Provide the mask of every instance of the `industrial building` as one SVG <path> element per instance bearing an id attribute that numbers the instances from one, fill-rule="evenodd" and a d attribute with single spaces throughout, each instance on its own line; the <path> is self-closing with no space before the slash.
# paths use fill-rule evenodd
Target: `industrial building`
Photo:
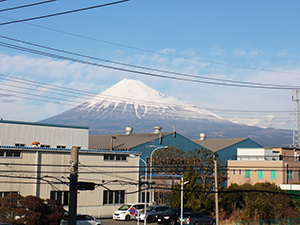
<path id="1" fill-rule="evenodd" d="M 74 142 L 74 147 L 79 148 L 78 181 L 94 183 L 94 190 L 79 190 L 78 197 L 77 212 L 90 214 L 99 217 L 111 217 L 113 212 L 123 203 L 134 203 L 138 202 L 139 177 L 139 159 L 140 153 L 133 151 L 116 151 L 92 149 L 87 149 L 88 143 L 88 129 L 84 127 L 78 127 L 60 126 L 32 123 L 28 123 L 0 120 L 0 175 L 1 177 L 0 194 L 1 198 L 11 193 L 18 193 L 23 196 L 32 195 L 46 199 L 55 199 L 63 204 L 68 210 L 69 198 L 69 183 L 71 160 L 71 147 Z"/>

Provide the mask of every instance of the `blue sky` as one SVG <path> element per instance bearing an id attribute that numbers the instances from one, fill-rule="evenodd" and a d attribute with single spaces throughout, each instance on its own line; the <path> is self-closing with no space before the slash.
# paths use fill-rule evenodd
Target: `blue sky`
<path id="1" fill-rule="evenodd" d="M 0 35 L 63 50 L 114 61 L 135 65 L 205 77 L 266 84 L 299 86 L 300 64 L 299 28 L 300 16 L 298 12 L 300 1 L 207 1 L 151 0 L 134 0 L 110 6 L 70 14 L 13 24 L 1 25 L 5 22 L 109 3 L 111 1 L 87 0 L 58 0 L 53 2 L 37 6 L 1 12 L 0 16 Z M 129 73 L 55 59 L 0 46 L 0 74 L 8 75 L 95 93 L 99 93 L 124 78 L 138 79 L 154 89 L 184 101 L 194 103 L 226 118 L 250 124 L 280 128 L 292 128 L 292 118 L 294 106 L 291 90 L 282 90 L 243 88 L 174 80 Z M 11 120 L 38 121 L 57 114 L 71 108 L 66 104 L 56 104 L 16 97 L 18 90 L 30 91 L 27 86 L 7 86 L 7 80 L 0 79 L 0 117 Z M 0 3 L 0 10 L 12 7 L 34 3 L 39 1 L 27 0 L 20 1 L 8 0 Z M 33 48 L 32 46 L 19 42 L 13 42 L 0 37 L 0 42 L 10 43 L 23 47 Z M 74 99 L 70 98 L 70 102 L 74 103 Z M 247 113 L 241 111 L 246 109 Z"/>

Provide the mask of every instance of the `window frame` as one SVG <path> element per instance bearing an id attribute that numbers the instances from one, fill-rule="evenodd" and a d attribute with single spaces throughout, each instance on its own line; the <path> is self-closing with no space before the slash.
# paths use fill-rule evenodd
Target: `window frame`
<path id="1" fill-rule="evenodd" d="M 103 190 L 103 205 L 107 205 L 124 204 L 125 202 L 125 190 Z"/>
<path id="2" fill-rule="evenodd" d="M 251 178 L 251 170 L 249 169 L 245 169 L 245 178 Z"/>

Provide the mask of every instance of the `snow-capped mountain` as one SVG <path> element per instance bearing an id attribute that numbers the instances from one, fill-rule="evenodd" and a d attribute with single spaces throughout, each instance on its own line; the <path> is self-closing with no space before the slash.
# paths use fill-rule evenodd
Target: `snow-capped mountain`
<path id="1" fill-rule="evenodd" d="M 106 134 L 125 133 L 125 127 L 132 126 L 135 133 L 147 133 L 152 132 L 154 126 L 161 126 L 165 132 L 171 131 L 175 128 L 177 132 L 191 139 L 198 139 L 200 133 L 207 133 L 207 138 L 225 138 L 248 137 L 261 144 L 267 146 L 280 146 L 292 144 L 292 130 L 281 130 L 270 128 L 262 128 L 235 123 L 224 119 L 217 115 L 196 105 L 183 102 L 159 92 L 140 81 L 136 80 L 125 79 L 121 81 L 82 104 L 56 116 L 40 121 L 46 123 L 85 126 L 90 127 L 90 134 Z"/>
<path id="2" fill-rule="evenodd" d="M 215 114 L 198 106 L 185 103 L 176 99 L 177 98 L 170 97 L 151 88 L 140 81 L 136 80 L 125 79 L 97 95 L 86 103 L 82 110 L 95 111 L 99 113 L 104 113 L 108 108 L 110 112 L 117 111 L 121 114 L 130 114 L 135 115 L 138 119 L 147 118 L 153 116 L 158 117 L 156 116 L 178 119 L 204 119 L 218 119 L 222 120 L 222 118 Z"/>

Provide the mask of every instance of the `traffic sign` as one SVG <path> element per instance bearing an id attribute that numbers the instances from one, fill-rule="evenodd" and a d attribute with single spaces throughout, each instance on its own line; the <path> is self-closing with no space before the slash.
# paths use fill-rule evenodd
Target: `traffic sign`
<path id="1" fill-rule="evenodd" d="M 136 209 L 133 207 L 132 206 L 129 210 L 130 215 L 134 216 L 136 213 Z"/>

